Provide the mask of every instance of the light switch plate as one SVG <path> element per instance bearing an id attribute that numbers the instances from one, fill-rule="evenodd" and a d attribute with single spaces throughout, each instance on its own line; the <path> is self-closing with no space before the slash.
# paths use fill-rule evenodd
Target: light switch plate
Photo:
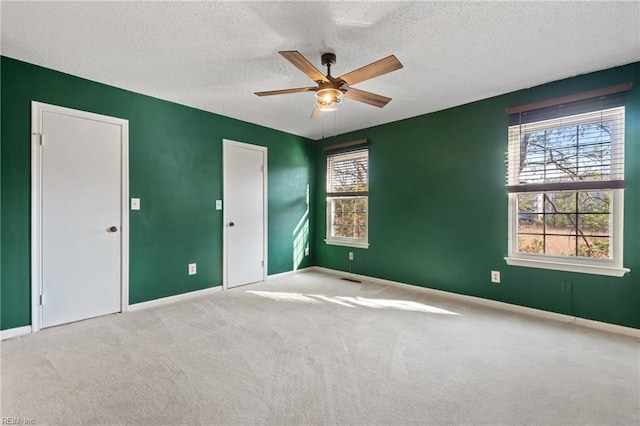
<path id="1" fill-rule="evenodd" d="M 138 198 L 131 198 L 131 210 L 140 210 L 140 199 Z"/>
<path id="2" fill-rule="evenodd" d="M 222 210 L 222 200 L 216 200 L 216 210 Z"/>

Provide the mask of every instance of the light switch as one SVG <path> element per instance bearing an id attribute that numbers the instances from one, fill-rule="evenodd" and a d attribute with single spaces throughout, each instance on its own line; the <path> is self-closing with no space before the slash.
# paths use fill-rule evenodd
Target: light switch
<path id="1" fill-rule="evenodd" d="M 140 199 L 138 198 L 131 198 L 131 210 L 140 210 Z"/>
<path id="2" fill-rule="evenodd" d="M 216 200 L 216 210 L 222 210 L 222 200 Z"/>

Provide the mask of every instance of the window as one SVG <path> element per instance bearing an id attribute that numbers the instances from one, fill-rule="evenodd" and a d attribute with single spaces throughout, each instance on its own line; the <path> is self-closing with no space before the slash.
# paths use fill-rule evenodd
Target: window
<path id="1" fill-rule="evenodd" d="M 623 212 L 625 107 L 617 107 L 512 125 L 509 128 L 508 173 L 509 209 L 509 254 L 507 264 L 606 275 L 621 276 L 629 270 L 622 267 L 622 230 Z"/>
<path id="2" fill-rule="evenodd" d="M 329 244 L 368 248 L 368 148 L 361 149 L 340 153 L 328 153 L 327 158 L 327 185 L 326 189 L 327 205 L 327 235 L 325 241 Z"/>

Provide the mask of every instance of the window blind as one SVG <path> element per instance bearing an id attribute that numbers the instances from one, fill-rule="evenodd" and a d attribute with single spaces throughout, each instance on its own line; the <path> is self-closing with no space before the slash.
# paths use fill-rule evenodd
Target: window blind
<path id="1" fill-rule="evenodd" d="M 583 113 L 616 107 L 624 105 L 629 92 L 633 86 L 633 82 L 625 83 L 580 93 L 512 107 L 506 109 L 510 126 Z"/>
<path id="2" fill-rule="evenodd" d="M 518 110 L 509 116 L 509 142 L 507 166 L 507 192 L 538 192 L 584 190 L 615 189 L 624 187 L 624 132 L 625 110 L 623 93 L 616 92 L 589 99 L 580 99 L 572 103 L 546 106 L 542 108 L 530 110 Z"/>
<path id="3" fill-rule="evenodd" d="M 344 153 L 335 153 L 327 155 L 327 187 L 326 197 L 341 197 L 368 196 L 368 149 L 364 148 L 351 151 Z"/>
<path id="4" fill-rule="evenodd" d="M 334 154 L 342 152 L 346 152 L 366 148 L 368 144 L 368 140 L 365 138 L 361 139 L 336 144 L 323 147 L 328 154 Z"/>

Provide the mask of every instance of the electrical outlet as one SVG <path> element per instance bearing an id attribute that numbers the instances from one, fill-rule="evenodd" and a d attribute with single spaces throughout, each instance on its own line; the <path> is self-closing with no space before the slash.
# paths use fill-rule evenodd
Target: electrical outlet
<path id="1" fill-rule="evenodd" d="M 349 252 L 348 257 L 351 262 L 352 260 L 353 262 L 354 258 L 353 252 Z"/>
<path id="2" fill-rule="evenodd" d="M 131 210 L 140 210 L 140 199 L 138 198 L 131 198 Z"/>
<path id="3" fill-rule="evenodd" d="M 195 275 L 197 272 L 196 263 L 190 263 L 192 264 L 188 264 L 188 274 L 191 275 Z"/>
<path id="4" fill-rule="evenodd" d="M 494 283 L 500 283 L 500 272 L 498 271 L 491 271 L 491 282 Z"/>
<path id="5" fill-rule="evenodd" d="M 216 200 L 216 210 L 222 210 L 222 200 Z"/>

